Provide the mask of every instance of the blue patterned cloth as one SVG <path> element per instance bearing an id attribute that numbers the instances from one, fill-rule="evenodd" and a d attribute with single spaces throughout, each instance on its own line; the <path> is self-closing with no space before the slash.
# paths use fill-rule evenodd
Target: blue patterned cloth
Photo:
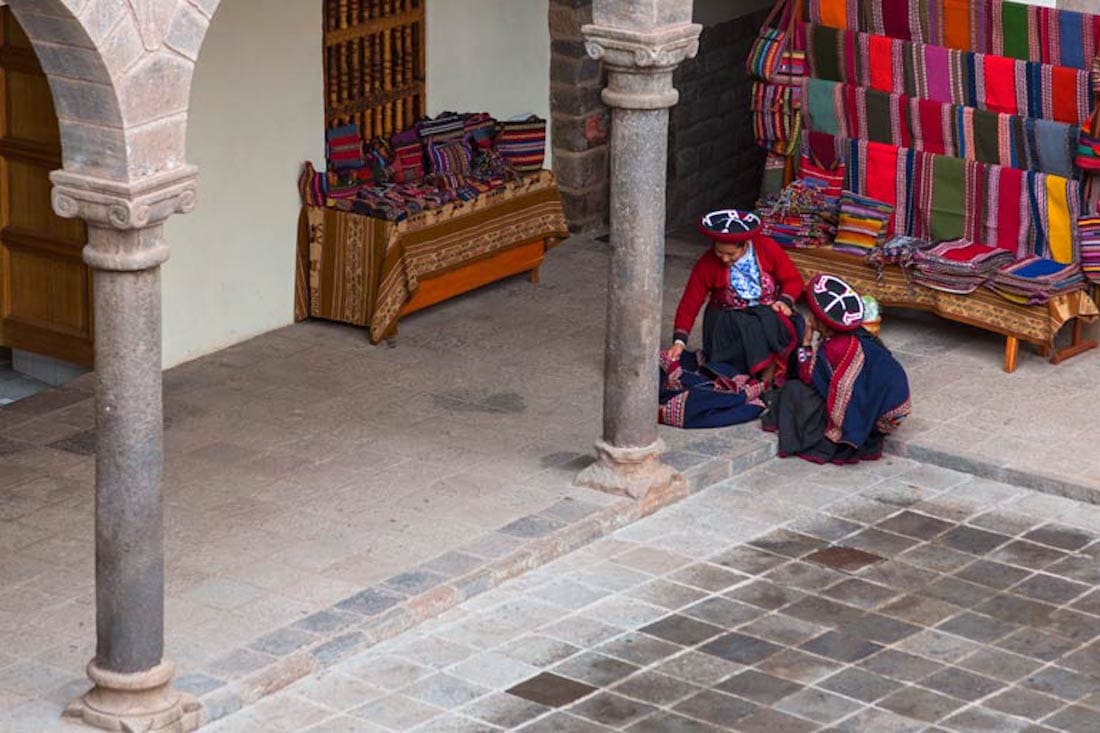
<path id="1" fill-rule="evenodd" d="M 759 265 L 751 242 L 744 255 L 730 267 L 730 280 L 731 288 L 750 306 L 757 306 L 762 295 L 761 275 Z"/>

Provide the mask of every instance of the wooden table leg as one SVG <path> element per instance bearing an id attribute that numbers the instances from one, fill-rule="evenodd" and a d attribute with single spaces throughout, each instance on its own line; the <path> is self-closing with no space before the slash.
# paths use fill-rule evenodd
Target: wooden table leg
<path id="1" fill-rule="evenodd" d="M 1008 373 L 1012 373 L 1016 370 L 1019 350 L 1019 338 L 1009 335 L 1006 339 L 1005 358 L 1005 365 L 1004 370 Z"/>
<path id="2" fill-rule="evenodd" d="M 529 271 L 528 278 L 530 283 L 536 285 L 540 283 L 540 267 L 537 267 Z"/>
<path id="3" fill-rule="evenodd" d="M 1078 318 L 1074 320 L 1071 344 L 1063 349 L 1054 351 L 1050 359 L 1052 364 L 1058 364 L 1072 357 L 1098 347 L 1097 341 L 1083 340 L 1083 322 Z"/>
<path id="4" fill-rule="evenodd" d="M 1051 344 L 1043 344 L 1039 346 L 1039 354 L 1042 358 L 1046 358 L 1050 357 L 1052 349 Z"/>

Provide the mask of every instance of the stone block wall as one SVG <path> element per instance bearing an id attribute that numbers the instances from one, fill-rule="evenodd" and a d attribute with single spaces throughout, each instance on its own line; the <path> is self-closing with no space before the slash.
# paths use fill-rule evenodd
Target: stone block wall
<path id="1" fill-rule="evenodd" d="M 551 36 L 550 137 L 553 148 L 553 168 L 559 184 L 569 225 L 574 232 L 600 230 L 606 225 L 609 201 L 608 156 L 610 113 L 599 97 L 605 81 L 601 64 L 586 55 L 581 26 L 592 21 L 592 0 L 549 0 L 549 23 Z"/>
<path id="2" fill-rule="evenodd" d="M 670 231 L 693 229 L 698 215 L 722 207 L 751 207 L 757 198 L 763 169 L 764 151 L 755 145 L 749 104 L 751 84 L 745 71 L 744 63 L 754 39 L 767 14 L 767 9 L 703 28 L 698 55 L 681 66 L 675 74 L 675 85 L 680 93 L 680 103 L 671 111 L 667 201 L 667 226 Z"/>

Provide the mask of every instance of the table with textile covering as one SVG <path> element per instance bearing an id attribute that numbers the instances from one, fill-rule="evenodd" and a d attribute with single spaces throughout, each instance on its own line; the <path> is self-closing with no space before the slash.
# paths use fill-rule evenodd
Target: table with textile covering
<path id="1" fill-rule="evenodd" d="M 1006 353 L 1005 370 L 1012 373 L 1016 368 L 1019 340 L 1036 344 L 1044 355 L 1050 354 L 1054 364 L 1097 346 L 1095 342 L 1082 340 L 1081 322 L 1094 320 L 1100 312 L 1085 290 L 1052 297 L 1048 303 L 1040 305 L 1026 305 L 1014 303 L 984 288 L 967 295 L 949 293 L 910 283 L 901 268 L 895 265 L 885 265 L 882 277 L 859 256 L 834 251 L 830 248 L 788 249 L 787 253 L 806 279 L 822 272 L 832 273 L 850 282 L 857 291 L 874 297 L 882 306 L 910 308 L 928 311 L 946 319 L 968 324 L 1006 337 Z M 1060 350 L 1053 350 L 1054 336 L 1070 321 L 1074 322 L 1073 340 L 1070 345 Z"/>
<path id="2" fill-rule="evenodd" d="M 456 284 L 448 286 L 456 295 L 504 276 L 530 271 L 534 281 L 543 252 L 569 235 L 558 189 L 551 171 L 541 171 L 467 201 L 458 201 L 417 213 L 397 222 L 322 206 L 304 206 L 300 216 L 296 275 L 295 320 L 313 317 L 369 327 L 371 341 L 375 343 L 394 335 L 399 317 L 409 311 L 423 283 L 451 278 Z M 521 264 L 499 265 L 503 258 L 526 247 L 538 250 Z M 435 294 L 431 302 L 444 299 Z"/>

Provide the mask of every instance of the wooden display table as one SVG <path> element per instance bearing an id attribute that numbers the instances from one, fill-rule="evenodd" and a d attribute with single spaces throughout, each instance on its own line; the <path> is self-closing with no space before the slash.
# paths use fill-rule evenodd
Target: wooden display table
<path id="1" fill-rule="evenodd" d="M 1100 312 L 1085 290 L 1058 296 L 1043 305 L 1017 305 L 984 288 L 968 295 L 952 294 L 910 283 L 899 266 L 886 266 L 881 280 L 876 277 L 876 272 L 860 257 L 834 251 L 828 248 L 786 250 L 805 278 L 824 272 L 835 274 L 850 282 L 857 291 L 875 297 L 883 306 L 909 308 L 928 311 L 946 319 L 971 325 L 1006 337 L 1005 370 L 1010 373 L 1016 370 L 1020 340 L 1037 345 L 1041 354 L 1056 364 L 1080 353 L 1097 347 L 1097 342 L 1082 339 L 1082 321 L 1092 321 Z M 1074 322 L 1071 345 L 1056 351 L 1053 345 L 1055 336 L 1070 321 Z"/>
<path id="2" fill-rule="evenodd" d="M 300 219 L 296 281 L 295 319 L 314 317 L 369 327 L 373 344 L 396 335 L 399 317 L 506 277 L 527 272 L 532 282 L 538 282 L 538 273 L 546 250 L 569 235 L 558 190 L 550 171 L 543 171 L 467 202 L 455 202 L 394 222 L 320 206 L 304 206 Z"/>

